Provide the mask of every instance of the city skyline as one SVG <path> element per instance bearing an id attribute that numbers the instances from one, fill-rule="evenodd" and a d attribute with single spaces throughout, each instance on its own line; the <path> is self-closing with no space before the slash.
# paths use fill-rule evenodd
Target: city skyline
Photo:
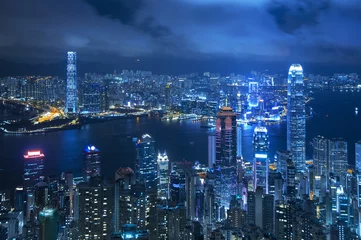
<path id="1" fill-rule="evenodd" d="M 325 240 L 356 240 L 361 238 L 361 119 L 361 92 L 361 4 L 356 0 L 287 1 L 277 0 L 156 0 L 90 0 L 70 1 L 40 0 L 35 3 L 16 4 L 6 1 L 0 9 L 0 77 L 0 138 L 2 157 L 0 164 L 0 239 L 47 240 L 236 240 L 254 239 Z"/>

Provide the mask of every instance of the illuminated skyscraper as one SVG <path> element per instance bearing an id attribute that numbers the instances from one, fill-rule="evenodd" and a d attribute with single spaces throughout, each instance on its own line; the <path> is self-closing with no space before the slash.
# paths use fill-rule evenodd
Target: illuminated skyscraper
<path id="1" fill-rule="evenodd" d="M 35 186 L 35 184 L 43 180 L 44 176 L 44 161 L 45 157 L 44 154 L 37 150 L 32 150 L 34 151 L 28 151 L 26 155 L 24 155 L 24 185 L 25 189 L 31 188 Z"/>
<path id="2" fill-rule="evenodd" d="M 76 113 L 78 109 L 77 108 L 77 103 L 78 99 L 77 92 L 77 77 L 76 56 L 76 52 L 68 52 L 67 55 L 67 82 L 66 99 L 66 103 L 65 112 L 70 113 Z"/>
<path id="3" fill-rule="evenodd" d="M 361 173 L 361 140 L 355 143 L 355 163 L 356 169 L 360 175 Z"/>
<path id="4" fill-rule="evenodd" d="M 53 239 L 57 239 L 58 235 L 58 216 L 56 210 L 51 208 L 45 207 L 39 214 L 39 218 L 40 224 L 39 233 L 38 235 L 41 240 Z"/>
<path id="5" fill-rule="evenodd" d="M 254 181 L 253 186 L 255 190 L 259 186 L 266 190 L 266 193 L 268 193 L 268 184 L 269 162 L 268 158 L 269 142 L 268 132 L 266 128 L 266 127 L 261 126 L 257 126 L 254 130 L 253 141 L 253 148 L 255 156 L 254 159 L 253 165 L 254 177 Z"/>
<path id="6" fill-rule="evenodd" d="M 158 172 L 158 183 L 157 190 L 158 194 L 157 195 L 158 199 L 167 200 L 169 197 L 169 160 L 167 155 L 165 151 L 164 153 L 159 153 L 158 156 L 157 160 Z"/>
<path id="7" fill-rule="evenodd" d="M 213 168 L 214 163 L 215 165 L 216 159 L 216 139 L 215 135 L 211 134 L 208 137 L 208 166 L 209 168 Z"/>
<path id="8" fill-rule="evenodd" d="M 88 146 L 83 150 L 84 158 L 84 163 L 83 168 L 84 176 L 84 180 L 88 181 L 91 177 L 97 176 L 101 176 L 101 168 L 100 155 L 100 151 L 94 146 Z"/>
<path id="9" fill-rule="evenodd" d="M 297 172 L 304 171 L 305 165 L 305 152 L 306 130 L 306 114 L 305 109 L 304 86 L 304 82 L 303 69 L 300 64 L 293 64 L 290 68 L 288 74 L 287 111 L 287 149 L 291 152 L 293 161 L 294 161 Z"/>
<path id="10" fill-rule="evenodd" d="M 216 125 L 216 164 L 223 166 L 236 166 L 237 148 L 237 141 L 236 118 L 236 113 L 229 107 L 223 107 L 220 111 L 217 116 Z"/>
<path id="11" fill-rule="evenodd" d="M 137 152 L 137 156 L 136 173 L 137 180 L 145 182 L 147 190 L 148 188 L 156 189 L 157 183 L 157 157 L 155 149 L 155 142 L 152 137 L 148 134 L 144 134 L 136 143 Z"/>
<path id="12" fill-rule="evenodd" d="M 81 235 L 79 239 L 100 239 L 98 240 L 108 239 L 108 237 L 114 229 L 113 222 L 114 193 L 114 189 L 112 184 L 105 183 L 100 177 L 96 176 L 91 178 L 89 182 L 82 182 L 77 185 L 77 191 L 79 194 L 79 230 Z"/>
<path id="13" fill-rule="evenodd" d="M 313 139 L 313 165 L 315 166 L 316 174 L 316 175 L 320 176 L 323 174 L 328 177 L 329 169 L 329 162 L 328 155 L 329 157 L 328 150 L 328 139 L 325 138 L 321 136 L 318 136 Z"/>

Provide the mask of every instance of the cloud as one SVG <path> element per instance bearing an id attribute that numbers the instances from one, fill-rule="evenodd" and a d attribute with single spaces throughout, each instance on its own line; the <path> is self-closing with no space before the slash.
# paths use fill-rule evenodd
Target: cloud
<path id="1" fill-rule="evenodd" d="M 11 1 L 5 1 L 0 9 L 0 57 L 20 61 L 38 61 L 45 62 L 49 60 L 63 59 L 67 50 L 77 51 L 79 59 L 86 59 L 90 61 L 116 62 L 118 58 L 155 58 L 206 61 L 221 59 L 235 59 L 239 61 L 319 62 L 360 63 L 361 35 L 361 7 L 358 0 L 345 1 L 341 0 L 291 0 L 287 1 L 277 0 L 226 0 L 222 1 L 212 0 L 101 0 L 83 0 L 79 1 L 67 0 L 60 1 L 52 0 L 38 0 L 21 4 Z"/>

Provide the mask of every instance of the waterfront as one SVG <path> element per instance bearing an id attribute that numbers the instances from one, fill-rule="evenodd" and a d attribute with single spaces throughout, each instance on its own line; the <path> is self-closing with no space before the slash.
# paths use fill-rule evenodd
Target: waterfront
<path id="1" fill-rule="evenodd" d="M 83 161 L 82 154 L 82 149 L 89 144 L 94 144 L 102 153 L 102 170 L 106 178 L 113 178 L 115 170 L 120 167 L 128 166 L 133 167 L 136 155 L 134 144 L 130 138 L 138 137 L 145 133 L 151 134 L 157 143 L 157 147 L 161 150 L 166 149 L 171 161 L 179 161 L 183 160 L 207 162 L 207 129 L 200 127 L 201 122 L 185 121 L 162 121 L 158 118 L 141 117 L 137 118 L 120 119 L 112 121 L 86 125 L 80 130 L 71 130 L 35 135 L 0 135 L 1 153 L 0 168 L 5 170 L 0 172 L 0 188 L 11 188 L 22 183 L 23 155 L 29 149 L 39 149 L 43 151 L 46 157 L 45 168 L 47 174 L 57 174 L 71 170 L 75 176 L 81 175 Z M 329 137 L 343 137 L 348 140 L 349 148 L 349 162 L 354 163 L 354 142 L 361 139 L 361 115 L 355 115 L 355 107 L 361 108 L 361 93 L 323 91 L 315 93 L 315 99 L 310 103 L 314 110 L 315 114 L 314 118 L 307 120 L 307 156 L 311 157 L 312 152 L 309 144 L 312 138 L 320 134 Z M 268 126 L 270 138 L 270 154 L 272 158 L 277 149 L 286 149 L 286 122 Z M 243 132 L 243 155 L 246 160 L 252 159 L 252 138 L 254 126 L 246 126 Z"/>

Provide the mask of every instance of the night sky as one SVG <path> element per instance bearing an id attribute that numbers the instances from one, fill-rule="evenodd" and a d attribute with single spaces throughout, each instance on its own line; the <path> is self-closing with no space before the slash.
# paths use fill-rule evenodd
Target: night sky
<path id="1" fill-rule="evenodd" d="M 294 62 L 298 62 L 315 71 L 323 72 L 327 67 L 334 71 L 358 71 L 361 67 L 361 0 L 355 0 L 61 0 L 7 1 L 0 2 L 0 60 L 9 65 L 17 63 L 17 70 L 23 70 L 24 64 L 56 64 L 63 61 L 67 51 L 77 51 L 79 62 L 89 62 L 96 63 L 99 71 L 108 71 L 114 68 L 120 70 L 126 67 L 152 70 L 158 72 L 220 71 L 239 72 L 249 68 L 260 69 L 275 69 L 284 67 Z M 87 65 L 83 64 L 85 70 Z"/>

